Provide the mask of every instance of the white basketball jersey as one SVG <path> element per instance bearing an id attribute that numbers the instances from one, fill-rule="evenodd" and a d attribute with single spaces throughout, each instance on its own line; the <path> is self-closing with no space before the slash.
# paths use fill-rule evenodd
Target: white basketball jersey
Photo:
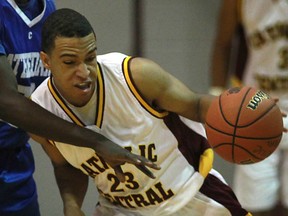
<path id="1" fill-rule="evenodd" d="M 244 77 L 244 84 L 260 88 L 274 94 L 288 96 L 288 18 L 287 14 L 288 10 L 288 0 L 242 0 L 241 15 L 242 21 L 245 31 L 247 42 L 249 49 L 249 56 Z"/>
<path id="2" fill-rule="evenodd" d="M 168 215 L 183 207 L 199 191 L 204 179 L 198 172 L 200 155 L 209 147 L 205 138 L 205 133 L 202 124 L 185 119 L 185 124 L 178 115 L 164 111 L 158 111 L 146 103 L 134 85 L 130 75 L 129 64 L 131 58 L 119 53 L 112 53 L 97 57 L 98 65 L 97 82 L 95 95 L 87 105 L 78 110 L 70 105 L 61 97 L 50 78 L 45 81 L 32 95 L 32 100 L 64 119 L 94 130 L 135 154 L 141 155 L 161 166 L 161 170 L 154 172 L 156 179 L 149 178 L 133 165 L 127 164 L 121 166 L 126 176 L 126 182 L 122 183 L 117 179 L 113 171 L 93 150 L 55 142 L 56 147 L 70 164 L 95 179 L 95 183 L 100 193 L 100 204 L 113 208 L 118 207 L 121 211 L 140 212 L 144 215 Z M 95 111 L 94 115 L 90 113 L 86 115 L 80 110 L 87 110 L 87 107 Z M 212 177 L 211 181 L 216 180 Z"/>

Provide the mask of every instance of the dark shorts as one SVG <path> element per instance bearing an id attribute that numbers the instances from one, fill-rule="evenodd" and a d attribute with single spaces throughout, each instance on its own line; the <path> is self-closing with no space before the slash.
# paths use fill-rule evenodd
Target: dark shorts
<path id="1" fill-rule="evenodd" d="M 24 208 L 18 211 L 14 212 L 9 212 L 5 213 L 1 212 L 0 213 L 1 216 L 40 216 L 40 214 L 39 205 L 37 200 L 36 200 L 34 201 L 33 201 L 28 205 Z"/>

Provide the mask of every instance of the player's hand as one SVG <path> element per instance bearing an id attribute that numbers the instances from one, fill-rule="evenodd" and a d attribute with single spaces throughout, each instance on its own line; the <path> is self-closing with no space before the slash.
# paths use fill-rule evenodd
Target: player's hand
<path id="1" fill-rule="evenodd" d="M 155 178 L 154 174 L 150 171 L 147 167 L 158 170 L 160 169 L 160 167 L 154 163 L 150 161 L 144 157 L 137 155 L 134 154 L 123 148 L 106 138 L 101 135 L 102 136 L 98 138 L 98 142 L 101 138 L 101 144 L 94 147 L 95 152 L 107 163 L 113 168 L 115 173 L 117 177 L 121 182 L 125 182 L 125 175 L 122 169 L 121 170 L 121 165 L 123 165 L 126 163 L 134 164 L 135 166 L 145 174 L 151 178 Z M 93 126 L 87 126 L 86 128 L 90 129 L 99 134 L 98 128 Z"/>
<path id="2" fill-rule="evenodd" d="M 107 163 L 113 168 L 115 173 L 117 177 L 121 182 L 125 182 L 125 175 L 121 167 L 122 164 L 128 163 L 133 164 L 140 170 L 145 174 L 151 178 L 155 178 L 154 174 L 146 167 L 149 167 L 156 170 L 160 170 L 161 168 L 157 165 L 144 157 L 130 153 L 129 151 L 111 142 L 110 142 L 106 144 L 108 145 L 101 145 L 103 146 L 97 149 L 97 154 L 101 156 L 104 160 Z"/>

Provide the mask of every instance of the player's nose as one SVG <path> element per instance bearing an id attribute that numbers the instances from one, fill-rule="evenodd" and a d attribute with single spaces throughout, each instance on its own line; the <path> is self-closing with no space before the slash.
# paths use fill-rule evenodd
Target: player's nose
<path id="1" fill-rule="evenodd" d="M 85 79 L 89 76 L 90 72 L 90 70 L 88 66 L 84 63 L 83 63 L 79 64 L 79 65 L 77 69 L 77 74 L 76 72 L 77 76 L 78 76 Z"/>

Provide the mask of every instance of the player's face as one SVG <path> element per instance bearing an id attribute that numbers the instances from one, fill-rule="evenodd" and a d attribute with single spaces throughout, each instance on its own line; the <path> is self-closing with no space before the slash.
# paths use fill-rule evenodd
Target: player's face
<path id="1" fill-rule="evenodd" d="M 45 66 L 50 69 L 53 76 L 53 80 L 57 88 L 63 97 L 70 103 L 75 106 L 84 106 L 90 99 L 95 89 L 96 77 L 97 70 L 96 47 L 96 41 L 95 37 L 93 33 L 89 34 L 89 35 L 82 38 L 73 38 L 59 37 L 55 39 L 55 45 L 53 49 L 49 55 L 45 54 L 47 59 L 42 58 Z"/>

